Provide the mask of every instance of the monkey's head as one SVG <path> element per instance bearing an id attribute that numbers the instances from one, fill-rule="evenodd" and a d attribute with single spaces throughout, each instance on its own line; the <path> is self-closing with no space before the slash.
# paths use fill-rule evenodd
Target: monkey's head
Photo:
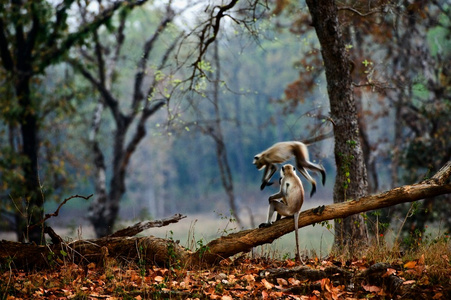
<path id="1" fill-rule="evenodd" d="M 259 154 L 255 156 L 254 157 L 253 164 L 256 165 L 257 169 L 260 170 L 266 166 L 266 163 L 264 159 L 263 160 L 263 155 Z"/>
<path id="2" fill-rule="evenodd" d="M 294 166 L 290 164 L 285 164 L 287 165 L 282 166 L 281 170 L 281 174 L 282 178 L 284 176 L 291 175 L 295 173 L 295 168 Z"/>

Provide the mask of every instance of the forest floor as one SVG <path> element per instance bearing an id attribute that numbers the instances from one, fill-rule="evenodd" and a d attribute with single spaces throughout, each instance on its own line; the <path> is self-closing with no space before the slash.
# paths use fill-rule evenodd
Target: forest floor
<path id="1" fill-rule="evenodd" d="M 171 299 L 451 299 L 451 247 L 449 235 L 419 244 L 416 249 L 404 252 L 388 250 L 385 246 L 371 247 L 352 258 L 339 257 L 317 258 L 304 258 L 304 263 L 297 263 L 290 259 L 274 259 L 266 257 L 252 258 L 247 254 L 224 260 L 217 266 L 198 270 L 185 269 L 182 261 L 168 268 L 146 265 L 144 260 L 140 263 L 119 264 L 115 259 L 107 262 L 101 266 L 93 264 L 79 265 L 63 261 L 55 261 L 53 267 L 47 270 L 37 270 L 28 272 L 14 269 L 14 265 L 0 266 L 0 299 Z"/>

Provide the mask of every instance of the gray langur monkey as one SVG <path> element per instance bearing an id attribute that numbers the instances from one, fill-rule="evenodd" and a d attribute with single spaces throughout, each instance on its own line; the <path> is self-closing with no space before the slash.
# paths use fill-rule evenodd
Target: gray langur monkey
<path id="1" fill-rule="evenodd" d="M 268 200 L 269 204 L 267 222 L 260 224 L 259 228 L 270 226 L 275 212 L 282 216 L 289 217 L 293 216 L 294 218 L 296 245 L 296 260 L 300 260 L 298 233 L 298 223 L 299 215 L 304 199 L 304 191 L 302 183 L 300 179 L 297 175 L 294 166 L 287 164 L 281 168 L 281 183 L 279 192 L 270 196 Z"/>
<path id="2" fill-rule="evenodd" d="M 312 190 L 310 194 L 311 198 L 316 191 L 316 182 L 310 175 L 306 169 L 309 169 L 315 172 L 320 172 L 322 176 L 322 183 L 324 186 L 326 179 L 326 173 L 324 167 L 309 161 L 309 155 L 307 147 L 304 143 L 296 141 L 286 141 L 277 143 L 264 151 L 254 156 L 253 164 L 260 170 L 265 168 L 262 179 L 262 183 L 260 189 L 263 190 L 265 186 L 273 184 L 270 180 L 273 175 L 277 170 L 277 166 L 274 164 L 280 164 L 294 157 L 296 162 L 296 166 L 298 170 L 312 185 Z"/>

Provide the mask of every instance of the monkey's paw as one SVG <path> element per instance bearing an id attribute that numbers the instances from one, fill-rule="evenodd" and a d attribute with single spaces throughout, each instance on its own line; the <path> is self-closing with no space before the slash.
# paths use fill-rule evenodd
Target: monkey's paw
<path id="1" fill-rule="evenodd" d="M 321 215 L 325 209 L 325 206 L 323 205 L 321 206 L 316 207 L 318 208 L 313 209 L 313 212 L 317 215 Z"/>
<path id="2" fill-rule="evenodd" d="M 259 228 L 266 228 L 271 226 L 271 223 L 263 223 L 259 225 Z"/>

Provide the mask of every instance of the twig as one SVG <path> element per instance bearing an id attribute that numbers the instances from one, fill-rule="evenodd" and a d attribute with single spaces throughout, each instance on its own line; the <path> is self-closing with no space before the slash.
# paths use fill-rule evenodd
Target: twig
<path id="1" fill-rule="evenodd" d="M 112 234 L 107 237 L 131 237 L 144 230 L 155 227 L 162 227 L 168 225 L 172 223 L 175 223 L 184 218 L 186 218 L 186 216 L 180 214 L 176 214 L 171 217 L 166 218 L 159 220 L 140 222 L 126 228 L 119 230 Z"/>
<path id="2" fill-rule="evenodd" d="M 81 198 L 87 200 L 93 196 L 93 194 L 86 196 L 74 195 L 67 198 L 60 204 L 55 212 L 50 214 L 46 214 L 43 220 L 35 224 L 34 224 L 27 229 L 32 230 L 33 228 L 42 224 L 47 220 L 52 217 L 54 217 L 58 216 L 59 212 L 59 211 L 64 204 L 68 201 L 74 198 Z"/>
<path id="3" fill-rule="evenodd" d="M 332 138 L 334 135 L 333 129 L 328 132 L 317 136 L 301 140 L 304 144 L 309 145 L 314 143 L 320 141 L 330 138 Z M 336 125 L 333 119 L 329 116 L 324 115 L 320 114 L 308 114 L 309 117 L 313 117 L 318 119 L 322 119 L 326 121 L 328 121 L 335 127 Z"/>
<path id="4" fill-rule="evenodd" d="M 377 13 L 382 13 L 382 9 L 377 9 L 371 10 L 365 13 L 363 13 L 354 8 L 346 6 L 344 7 L 339 7 L 338 9 L 339 11 L 343 11 L 345 10 L 350 11 L 362 17 L 364 17 Z"/>

